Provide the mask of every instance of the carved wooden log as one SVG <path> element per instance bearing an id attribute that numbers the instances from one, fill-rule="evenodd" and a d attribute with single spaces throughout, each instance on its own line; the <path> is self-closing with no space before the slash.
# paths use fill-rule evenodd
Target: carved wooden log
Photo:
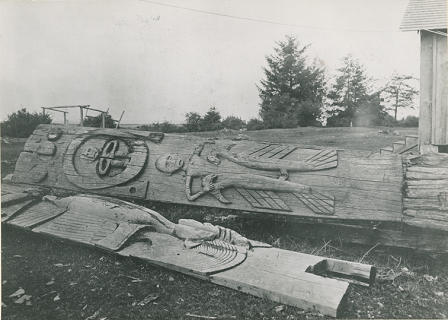
<path id="1" fill-rule="evenodd" d="M 234 142 L 225 140 L 209 141 L 189 136 L 166 135 L 136 131 L 69 127 L 43 125 L 38 127 L 27 143 L 17 163 L 13 178 L 14 182 L 50 187 L 54 189 L 114 196 L 131 199 L 135 198 L 274 214 L 322 219 L 384 221 L 400 222 L 402 218 L 402 195 L 403 171 L 401 159 L 396 157 L 344 150 L 335 150 L 248 141 Z M 47 151 L 53 148 L 54 152 Z"/>

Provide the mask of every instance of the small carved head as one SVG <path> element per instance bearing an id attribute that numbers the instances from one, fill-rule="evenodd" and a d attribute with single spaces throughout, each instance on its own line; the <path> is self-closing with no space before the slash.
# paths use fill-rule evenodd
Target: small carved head
<path id="1" fill-rule="evenodd" d="M 162 156 L 156 160 L 155 165 L 158 170 L 170 175 L 175 172 L 183 168 L 184 163 L 183 159 L 176 154 L 167 154 Z"/>

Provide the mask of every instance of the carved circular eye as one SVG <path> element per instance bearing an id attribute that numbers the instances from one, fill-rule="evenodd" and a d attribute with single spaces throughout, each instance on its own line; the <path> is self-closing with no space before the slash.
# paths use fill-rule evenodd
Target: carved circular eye
<path id="1" fill-rule="evenodd" d="M 135 187 L 131 187 L 129 190 L 130 194 L 135 194 L 137 190 L 136 189 Z"/>
<path id="2" fill-rule="evenodd" d="M 59 128 L 55 128 L 57 129 L 52 129 L 47 135 L 47 139 L 50 141 L 54 141 L 59 139 L 62 135 L 63 133 L 61 129 Z"/>

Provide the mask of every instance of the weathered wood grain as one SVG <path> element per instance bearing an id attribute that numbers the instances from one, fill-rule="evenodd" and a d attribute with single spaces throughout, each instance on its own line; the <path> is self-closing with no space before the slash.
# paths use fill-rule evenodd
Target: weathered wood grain
<path id="1" fill-rule="evenodd" d="M 281 303 L 295 306 L 306 309 L 313 309 L 327 315 L 335 317 L 340 307 L 341 300 L 348 287 L 348 283 L 333 279 L 324 278 L 304 271 L 310 266 L 317 264 L 323 258 L 272 248 L 266 250 L 262 248 L 257 248 L 249 252 L 245 262 L 234 268 L 211 276 L 209 281 L 244 292 Z"/>
<path id="2" fill-rule="evenodd" d="M 422 210 L 440 210 L 447 211 L 448 209 L 448 202 L 444 201 L 442 201 L 442 197 L 438 198 L 418 198 L 414 199 L 410 198 L 403 198 L 403 205 L 405 209 Z"/>
<path id="3" fill-rule="evenodd" d="M 5 207 L 27 200 L 31 198 L 31 196 L 27 193 L 21 192 L 23 193 L 11 193 L 3 195 L 2 194 L 1 200 L 1 204 L 2 208 Z"/>
<path id="4" fill-rule="evenodd" d="M 91 241 L 98 247 L 106 250 L 113 251 L 119 250 L 129 238 L 133 235 L 139 230 L 145 227 L 144 225 L 131 224 L 126 222 L 121 222 L 112 232 L 107 234 L 101 233 L 102 229 L 93 236 Z"/>
<path id="5" fill-rule="evenodd" d="M 446 210 L 432 210 L 412 209 L 405 209 L 404 211 L 404 215 L 410 217 L 415 217 L 428 219 L 444 221 L 448 221 L 448 208 L 444 209 Z"/>
<path id="6" fill-rule="evenodd" d="M 448 231 L 448 221 L 446 220 L 439 220 L 433 219 L 433 217 L 428 218 L 424 218 L 414 217 L 404 216 L 403 218 L 403 222 L 408 225 L 427 229 L 428 230 L 432 229 L 439 230 Z M 445 239 L 446 243 L 448 243 L 448 238 Z"/>
<path id="7" fill-rule="evenodd" d="M 448 179 L 448 168 L 444 168 L 422 167 L 418 167 L 414 166 L 409 168 L 408 167 L 406 174 L 406 178 L 412 180 L 414 179 L 419 180 L 433 180 Z"/>
<path id="8" fill-rule="evenodd" d="M 32 228 L 47 221 L 51 220 L 65 212 L 68 209 L 59 207 L 55 205 L 48 201 L 43 201 L 31 206 L 33 207 L 27 206 L 22 208 L 22 212 L 16 214 L 11 218 L 7 220 L 7 224 L 28 229 Z M 3 208 L 2 211 L 3 214 Z"/>
<path id="9" fill-rule="evenodd" d="M 1 206 L 1 222 L 5 222 L 7 221 L 27 208 L 34 204 L 36 200 L 35 199 L 31 199 L 29 200 L 22 200 L 22 202 L 10 205 L 6 207 Z"/>
<path id="10" fill-rule="evenodd" d="M 415 226 L 426 229 L 441 230 L 447 231 L 448 221 L 448 155 L 440 154 L 424 154 L 419 157 L 411 159 L 410 163 L 407 168 L 405 175 L 406 176 L 403 203 L 404 210 L 403 223 L 407 225 Z"/>
<path id="11" fill-rule="evenodd" d="M 167 135 L 162 140 L 150 137 L 152 133 L 84 128 L 61 128 L 62 134 L 58 139 L 51 141 L 57 149 L 54 155 L 39 159 L 36 152 L 23 152 L 20 157 L 12 181 L 50 187 L 55 189 L 152 200 L 175 203 L 290 215 L 336 219 L 382 220 L 401 221 L 401 188 L 403 181 L 403 171 L 400 158 L 388 156 L 372 156 L 368 153 L 345 151 L 324 150 L 310 147 L 302 148 L 296 146 L 253 142 L 249 141 L 233 142 L 221 140 L 209 141 L 189 136 Z M 202 160 L 207 164 L 197 177 L 193 176 L 188 194 L 186 188 L 187 174 L 178 172 L 167 175 L 156 168 L 156 160 L 165 155 L 175 153 L 186 162 L 198 149 Z M 135 159 L 135 165 L 131 161 L 126 164 L 126 168 L 116 168 L 112 174 L 99 174 L 94 160 L 88 161 L 89 157 L 100 157 L 105 146 L 116 139 L 119 152 L 122 145 L 122 153 L 131 152 L 128 158 Z M 269 160 L 276 165 L 266 170 L 249 167 L 222 157 L 218 166 L 209 163 L 206 156 L 214 150 L 228 149 L 240 159 L 246 155 L 262 164 Z M 303 196 L 296 197 L 281 185 L 295 184 L 310 187 L 318 194 L 324 194 L 334 199 L 334 203 L 316 207 Z M 226 200 L 225 204 L 214 197 L 212 192 L 203 191 L 201 180 L 207 174 L 218 174 L 216 186 L 222 186 L 219 197 Z M 48 133 L 57 126 L 39 126 L 30 139 L 34 143 L 48 141 Z M 290 171 L 299 162 L 315 164 L 320 171 Z M 255 184 L 256 180 L 241 178 L 250 176 L 267 178 L 267 183 Z M 198 194 L 193 201 L 188 195 Z M 30 179 L 30 171 L 34 173 L 35 179 Z M 252 183 L 260 188 L 249 188 Z M 283 183 L 278 178 L 289 179 Z M 85 151 L 88 157 L 80 157 Z M 276 167 L 277 162 L 286 165 Z"/>
<path id="12" fill-rule="evenodd" d="M 376 268 L 364 264 L 344 261 L 331 259 L 325 259 L 314 265 L 310 265 L 306 271 L 318 275 L 332 275 L 349 276 L 358 281 L 366 283 L 372 285 L 375 279 L 376 275 Z"/>

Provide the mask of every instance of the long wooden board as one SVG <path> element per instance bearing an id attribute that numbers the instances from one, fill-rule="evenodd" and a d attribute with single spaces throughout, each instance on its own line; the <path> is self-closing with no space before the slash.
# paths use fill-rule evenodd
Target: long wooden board
<path id="1" fill-rule="evenodd" d="M 171 135 L 128 130 L 120 130 L 40 125 L 29 139 L 17 162 L 13 182 L 49 187 L 54 189 L 113 196 L 131 199 L 143 199 L 271 214 L 330 220 L 357 220 L 402 222 L 402 198 L 403 168 L 401 158 L 389 155 L 375 155 L 354 151 L 298 147 L 294 145 L 245 141 L 213 140 L 202 140 L 191 136 Z M 171 162 L 176 166 L 175 161 L 182 164 L 169 173 L 166 168 Z"/>

